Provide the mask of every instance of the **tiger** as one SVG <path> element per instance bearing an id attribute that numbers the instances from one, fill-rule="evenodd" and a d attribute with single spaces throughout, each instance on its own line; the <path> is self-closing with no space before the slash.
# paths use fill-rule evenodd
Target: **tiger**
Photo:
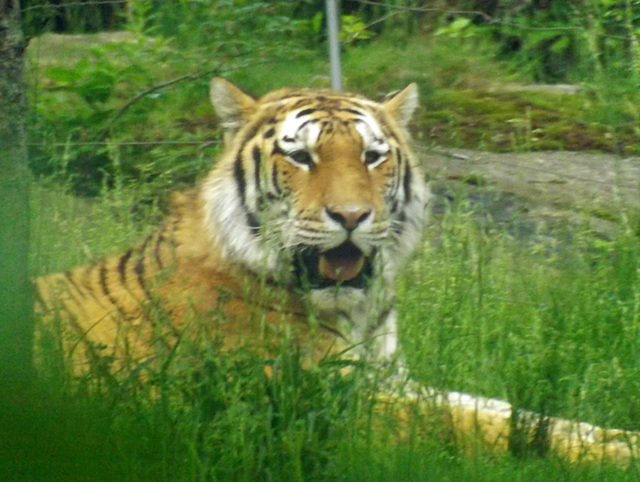
<path id="1" fill-rule="evenodd" d="M 301 361 L 307 366 L 331 355 L 365 359 L 373 365 L 390 362 L 402 380 L 408 377 L 398 341 L 393 281 L 420 242 L 428 220 L 432 195 L 412 146 L 407 126 L 418 105 L 418 89 L 415 82 L 377 102 L 361 96 L 325 89 L 283 88 L 255 98 L 225 79 L 213 78 L 210 84 L 210 98 L 224 132 L 224 149 L 207 176 L 193 189 L 175 194 L 171 210 L 160 228 L 127 251 L 61 273 L 42 276 L 34 281 L 37 317 L 36 340 L 46 338 L 53 329 L 59 336 L 73 374 L 93 374 L 95 369 L 127 374 L 171 353 L 184 337 L 196 332 L 217 340 L 223 349 L 252 344 L 265 349 L 262 340 L 278 340 L 286 335 L 304 350 Z M 576 462 L 607 459 L 625 462 L 639 458 L 640 435 L 516 410 L 505 401 L 423 387 L 410 380 L 401 393 L 380 394 L 380 403 L 399 403 L 398 424 L 411 422 L 414 409 L 442 414 L 458 441 L 469 450 L 485 449 L 500 453 L 508 451 L 514 440 L 531 444 L 545 443 L 556 453 Z"/>
<path id="2" fill-rule="evenodd" d="M 313 336 L 314 342 L 305 353 L 305 363 L 312 363 L 328 353 L 346 353 L 356 358 L 366 355 L 375 360 L 392 360 L 396 355 L 398 343 L 393 281 L 404 262 L 420 242 L 431 195 L 411 145 L 407 125 L 418 104 L 418 90 L 415 82 L 377 102 L 358 95 L 324 89 L 284 88 L 256 98 L 229 81 L 215 77 L 210 84 L 210 98 L 224 134 L 224 149 L 209 173 L 195 189 L 176 194 L 165 223 L 139 245 L 117 255 L 36 280 L 36 310 L 42 320 L 57 318 L 74 371 L 87 371 L 94 363 L 107 360 L 112 369 L 142 365 L 181 338 L 195 317 L 204 318 L 223 347 L 253 342 L 265 333 L 288 333 L 301 343 Z"/>

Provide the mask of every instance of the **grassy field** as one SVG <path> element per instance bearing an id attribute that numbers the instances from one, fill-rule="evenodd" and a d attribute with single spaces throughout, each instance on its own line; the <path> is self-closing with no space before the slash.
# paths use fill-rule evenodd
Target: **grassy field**
<path id="1" fill-rule="evenodd" d="M 32 402 L 9 405 L 4 423 L 10 445 L 0 443 L 0 470 L 11 474 L 6 480 L 582 480 L 638 480 L 638 461 L 626 467 L 600 463 L 570 464 L 551 455 L 467 453 L 436 416 L 419 417 L 410 427 L 399 427 L 394 416 L 371 402 L 378 386 L 357 365 L 349 376 L 340 376 L 341 361 L 329 360 L 311 370 L 302 370 L 295 351 L 284 339 L 281 353 L 272 361 L 242 350 L 222 356 L 214 343 L 182 347 L 165 369 L 153 374 L 151 384 L 81 384 L 71 389 L 51 350 L 52 367 Z M 479 223 L 472 206 L 462 201 L 451 204 L 433 220 L 423 246 L 400 277 L 398 291 L 402 346 L 414 377 L 430 386 L 509 400 L 515 407 L 611 427 L 640 430 L 640 254 L 637 215 L 622 205 L 618 233 L 605 239 L 583 225 L 545 242 L 522 240 L 503 224 Z M 32 190 L 32 266 L 34 275 L 61 270 L 128 247 L 160 222 L 170 191 L 192 183 L 208 169 L 218 151 L 217 124 L 207 100 L 206 85 L 211 74 L 148 93 L 122 112 L 122 106 L 141 92 L 196 70 L 198 59 L 207 58 L 202 71 L 219 64 L 206 56 L 205 46 L 133 33 L 115 39 L 74 37 L 67 42 L 32 41 L 29 77 L 32 104 L 31 157 L 37 177 Z M 558 98 L 557 94 L 495 91 L 495 86 L 529 81 L 493 59 L 494 47 L 475 40 L 417 37 L 399 50 L 397 38 L 350 47 L 344 54 L 345 85 L 349 88 L 375 97 L 415 80 L 420 85 L 423 108 L 414 125 L 419 144 L 503 150 L 563 148 L 615 150 L 621 142 L 629 153 L 637 152 L 637 111 L 631 94 L 621 95 L 589 84 L 576 96 Z M 283 85 L 328 85 L 324 52 L 308 49 L 274 57 L 267 55 L 243 61 L 232 58 L 216 71 L 259 94 Z M 524 118 L 531 122 L 525 130 L 509 120 Z M 263 375 L 266 363 L 276 370 L 273 378 Z"/>
<path id="2" fill-rule="evenodd" d="M 195 346 L 183 345 L 170 364 L 151 375 L 151 384 L 132 382 L 115 385 L 98 376 L 87 381 L 86 389 L 71 388 L 52 352 L 43 390 L 26 412 L 21 408 L 13 460 L 24 460 L 19 473 L 44 481 L 54 472 L 66 479 L 148 480 L 450 480 L 636 480 L 637 465 L 615 467 L 604 463 L 571 464 L 551 455 L 541 458 L 533 452 L 504 456 L 482 451 L 469 454 L 436 415 L 418 416 L 408 427 L 397 423 L 393 406 L 388 410 L 372 403 L 377 386 L 357 365 L 349 376 L 339 375 L 344 364 L 332 359 L 310 370 L 303 370 L 292 345 L 283 339 L 280 355 L 270 361 L 244 350 L 221 355 L 212 341 Z M 479 226 L 468 205 L 455 205 L 433 222 L 431 234 L 401 277 L 398 300 L 402 331 L 402 344 L 414 377 L 427 385 L 505 399 L 517 407 L 611 427 L 638 430 L 638 324 L 640 304 L 637 236 L 629 228 L 612 240 L 600 240 L 585 228 L 560 244 L 527 245 L 496 226 Z M 155 209 L 136 214 L 136 188 L 124 188 L 87 203 L 54 188 L 34 187 L 34 260 L 56 270 L 132 242 L 158 217 Z M 265 364 L 275 368 L 274 378 L 264 376 Z"/>

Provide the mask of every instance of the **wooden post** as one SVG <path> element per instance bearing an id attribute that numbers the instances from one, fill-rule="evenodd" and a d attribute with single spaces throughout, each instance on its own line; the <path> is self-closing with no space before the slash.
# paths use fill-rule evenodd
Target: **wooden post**
<path id="1" fill-rule="evenodd" d="M 30 180 L 27 162 L 26 137 L 26 118 L 27 114 L 26 87 L 23 75 L 26 44 L 21 28 L 20 0 L 0 0 L 0 381 L 0 395 L 12 395 L 19 392 L 18 388 L 29 386 L 32 374 L 32 349 L 33 339 L 31 287 L 28 276 L 29 224 L 29 188 Z"/>

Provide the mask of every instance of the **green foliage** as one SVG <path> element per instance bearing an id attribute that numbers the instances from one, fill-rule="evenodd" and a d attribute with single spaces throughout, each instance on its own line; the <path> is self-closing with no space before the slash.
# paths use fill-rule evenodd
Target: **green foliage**
<path id="1" fill-rule="evenodd" d="M 608 68 L 625 66 L 628 75 L 638 78 L 640 61 L 638 45 L 638 33 L 640 29 L 640 3 L 636 1 L 627 2 L 602 0 L 589 0 L 582 2 L 551 1 L 540 7 L 534 2 L 502 2 L 502 9 L 492 12 L 480 21 L 472 22 L 472 15 L 455 17 L 435 31 L 436 35 L 448 35 L 454 37 L 490 37 L 501 46 L 501 57 L 508 60 L 518 72 L 536 81 L 550 83 L 573 81 L 597 74 Z M 468 5 L 469 11 L 477 10 L 477 5 Z"/>
<path id="2" fill-rule="evenodd" d="M 473 35 L 476 30 L 473 25 L 470 19 L 465 17 L 457 17 L 451 21 L 448 25 L 438 28 L 434 33 L 435 36 L 443 35 L 447 35 L 458 38 L 461 37 L 468 37 Z"/>
<path id="3" fill-rule="evenodd" d="M 259 95 L 281 85 L 328 86 L 322 2 L 262 2 L 255 0 L 219 2 L 156 2 L 134 1 L 126 13 L 127 34 L 118 34 L 113 42 L 97 36 L 82 40 L 42 38 L 33 41 L 31 85 L 30 162 L 36 175 L 70 179 L 75 193 L 94 196 L 113 182 L 116 167 L 131 182 L 154 183 L 160 196 L 174 188 L 190 184 L 209 167 L 216 153 L 217 121 L 207 100 L 207 83 L 212 75 L 225 75 Z M 418 80 L 426 109 L 423 119 L 417 119 L 418 137 L 441 145 L 498 150 L 563 148 L 637 152 L 638 127 L 637 90 L 637 51 L 634 42 L 638 14 L 619 3 L 590 3 L 580 7 L 564 2 L 551 2 L 548 9 L 517 8 L 510 3 L 492 13 L 494 22 L 487 24 L 478 16 L 402 9 L 416 6 L 411 2 L 396 2 L 395 7 L 346 7 L 342 16 L 345 86 L 378 97 L 409 82 Z M 496 85 L 511 80 L 579 80 L 586 85 L 582 95 L 574 96 L 495 92 Z M 405 22 L 421 23 L 423 31 L 433 31 L 434 35 L 414 35 L 408 40 Z M 465 2 L 457 2 L 457 12 L 477 8 Z M 38 52 L 50 52 L 40 66 Z"/>
<path id="4" fill-rule="evenodd" d="M 47 70 L 46 76 L 57 84 L 58 88 L 67 89 L 80 95 L 92 108 L 99 109 L 98 105 L 107 101 L 111 94 L 116 82 L 116 74 L 110 69 L 101 63 L 95 64 L 90 62 L 87 58 L 82 58 L 73 68 L 57 67 L 53 67 Z"/>
<path id="5" fill-rule="evenodd" d="M 20 4 L 22 11 L 22 19 L 23 29 L 27 35 L 34 36 L 49 31 L 65 32 L 69 33 L 92 32 L 122 28 L 125 21 L 125 14 L 127 9 L 132 7 L 128 4 L 138 2 L 108 1 L 94 1 L 84 2 L 76 0 L 22 0 Z"/>
<path id="6" fill-rule="evenodd" d="M 339 37 L 340 41 L 344 44 L 352 44 L 358 41 L 371 39 L 374 35 L 367 28 L 365 24 L 355 15 L 341 15 L 341 23 Z"/>
<path id="7" fill-rule="evenodd" d="M 532 9 L 504 19 L 505 24 L 493 28 L 492 32 L 502 45 L 502 55 L 512 61 L 515 69 L 528 75 L 535 81 L 553 83 L 570 80 L 576 69 L 588 65 L 589 59 L 584 60 L 585 46 L 584 41 L 585 35 L 581 21 L 585 20 L 579 8 L 568 3 L 552 2 L 548 9 Z"/>

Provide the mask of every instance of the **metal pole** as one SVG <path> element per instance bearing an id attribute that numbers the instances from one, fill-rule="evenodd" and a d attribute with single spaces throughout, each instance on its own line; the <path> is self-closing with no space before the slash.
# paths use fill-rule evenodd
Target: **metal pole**
<path id="1" fill-rule="evenodd" d="M 342 90 L 341 69 L 340 55 L 339 32 L 338 0 L 326 0 L 327 29 L 329 44 L 329 53 L 331 80 L 331 85 L 334 90 Z"/>

